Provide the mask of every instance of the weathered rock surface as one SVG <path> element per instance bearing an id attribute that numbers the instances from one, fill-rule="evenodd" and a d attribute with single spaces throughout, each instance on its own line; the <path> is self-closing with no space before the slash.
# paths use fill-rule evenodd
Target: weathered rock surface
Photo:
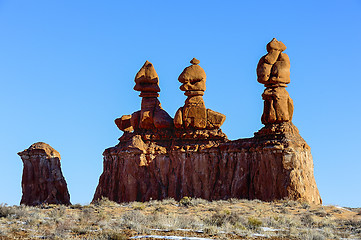
<path id="1" fill-rule="evenodd" d="M 196 141 L 192 143 L 183 140 L 183 145 L 179 145 L 176 140 L 170 141 L 144 141 L 141 135 L 124 135 L 117 146 L 104 150 L 104 170 L 102 174 L 93 201 L 105 196 L 116 202 L 143 201 L 168 198 L 180 199 L 185 196 L 196 197 L 212 200 L 218 199 L 237 198 L 257 199 L 268 201 L 285 198 L 300 199 L 311 203 L 320 204 L 321 200 L 315 181 L 313 173 L 313 163 L 310 148 L 299 134 L 297 128 L 290 122 L 262 128 L 253 138 L 230 141 L 221 141 L 213 144 L 203 144 Z"/>
<path id="2" fill-rule="evenodd" d="M 48 144 L 41 142 L 32 144 L 28 149 L 18 153 L 22 160 L 24 166 L 22 180 L 22 194 L 21 204 L 29 205 L 33 206 L 45 203 L 50 204 L 70 204 L 70 196 L 68 191 L 66 182 L 61 171 L 60 158 L 60 154 Z"/>

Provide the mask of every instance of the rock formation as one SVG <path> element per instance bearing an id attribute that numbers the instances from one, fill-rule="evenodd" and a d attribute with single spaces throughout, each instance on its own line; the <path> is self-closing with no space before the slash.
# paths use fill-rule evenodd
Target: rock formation
<path id="1" fill-rule="evenodd" d="M 282 42 L 278 41 L 274 38 L 271 42 L 267 44 L 267 54 L 261 58 L 258 64 L 257 69 L 258 82 L 263 83 L 266 87 L 262 96 L 264 100 L 264 111 L 261 120 L 263 124 L 276 123 L 288 122 L 292 120 L 293 112 L 293 102 L 285 88 L 290 81 L 290 61 L 288 55 L 282 52 L 287 48 Z"/>
<path id="2" fill-rule="evenodd" d="M 22 180 L 22 194 L 21 204 L 33 206 L 45 203 L 50 204 L 70 204 L 70 196 L 68 191 L 66 182 L 61 171 L 60 158 L 60 154 L 48 144 L 41 142 L 32 144 L 28 149 L 18 153 L 22 160 L 24 166 Z"/>
<path id="3" fill-rule="evenodd" d="M 132 132 L 133 130 L 148 129 L 168 129 L 173 128 L 173 120 L 168 113 L 163 110 L 159 101 L 157 97 L 159 96 L 160 89 L 158 83 L 158 76 L 151 62 L 146 61 L 143 66 L 136 75 L 135 80 L 136 86 L 135 84 L 134 90 L 141 92 L 140 97 L 142 97 L 141 110 L 133 113 L 132 115 L 124 115 L 120 118 L 116 119 L 115 122 L 119 129 L 125 132 Z"/>
<path id="4" fill-rule="evenodd" d="M 170 197 L 178 200 L 185 196 L 202 198 L 211 200 L 233 198 L 258 199 L 268 201 L 286 198 L 306 201 L 310 203 L 318 204 L 322 202 L 316 185 L 313 173 L 313 162 L 309 147 L 299 134 L 298 130 L 292 123 L 292 113 L 289 102 L 293 106 L 287 92 L 287 106 L 284 105 L 285 91 L 285 83 L 289 83 L 289 61 L 282 52 L 286 48 L 283 44 L 274 40 L 266 47 L 269 53 L 261 59 L 257 69 L 259 82 L 265 83 L 270 95 L 263 94 L 266 104 L 262 120 L 266 126 L 257 132 L 253 138 L 229 141 L 220 128 L 225 119 L 224 115 L 205 108 L 203 98 L 206 76 L 204 70 L 198 65 L 199 61 L 195 59 L 191 60 L 192 65 L 186 68 L 179 77 L 179 81 L 183 84 L 180 88 L 188 98 L 183 106 L 177 112 L 174 119 L 174 128 L 164 129 L 152 129 L 145 131 L 124 132 L 123 136 L 119 138 L 119 144 L 104 151 L 104 169 L 94 196 L 93 202 L 104 196 L 116 202 L 139 201 L 146 201 L 152 199 L 162 199 Z M 124 122 L 134 117 L 124 117 Z"/>
<path id="5" fill-rule="evenodd" d="M 226 117 L 222 114 L 209 109 L 206 109 L 203 98 L 204 92 L 206 89 L 206 75 L 204 70 L 198 65 L 200 61 L 194 58 L 190 62 L 192 65 L 184 69 L 178 79 L 182 84 L 180 89 L 185 92 L 184 95 L 188 96 L 183 107 L 179 108 L 175 115 L 174 122 L 175 128 L 194 129 L 219 129 L 224 122 Z"/>

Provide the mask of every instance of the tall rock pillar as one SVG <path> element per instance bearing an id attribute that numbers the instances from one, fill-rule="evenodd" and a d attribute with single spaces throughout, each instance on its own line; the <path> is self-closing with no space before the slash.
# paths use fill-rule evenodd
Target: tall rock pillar
<path id="1" fill-rule="evenodd" d="M 256 151 L 250 165 L 251 170 L 250 173 L 250 198 L 258 198 L 264 200 L 270 200 L 282 198 L 297 199 L 302 199 L 310 203 L 321 204 L 322 202 L 314 177 L 313 166 L 313 161 L 310 148 L 303 138 L 301 137 L 297 128 L 292 122 L 292 118 L 294 109 L 293 102 L 286 89 L 287 84 L 290 83 L 290 61 L 288 55 L 282 52 L 287 48 L 284 44 L 274 38 L 272 41 L 267 44 L 267 54 L 260 59 L 257 68 L 257 72 L 258 82 L 264 84 L 266 88 L 262 96 L 264 103 L 264 107 L 261 121 L 266 126 L 255 133 Z"/>

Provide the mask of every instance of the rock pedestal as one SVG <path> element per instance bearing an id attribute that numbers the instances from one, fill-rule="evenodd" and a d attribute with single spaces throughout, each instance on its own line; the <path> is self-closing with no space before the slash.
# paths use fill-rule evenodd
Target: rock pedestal
<path id="1" fill-rule="evenodd" d="M 43 204 L 61 204 L 70 205 L 70 196 L 68 191 L 66 182 L 61 171 L 60 158 L 60 154 L 48 144 L 41 142 L 32 144 L 28 149 L 18 153 L 22 160 L 24 166 L 22 180 L 22 194 L 21 204 L 33 206 Z"/>
<path id="2" fill-rule="evenodd" d="M 253 138 L 225 142 L 213 145 L 209 145 L 195 142 L 191 143 L 184 140 L 183 145 L 173 145 L 176 140 L 165 142 L 143 141 L 141 135 L 123 135 L 118 145 L 104 150 L 104 168 L 93 201 L 97 200 L 104 196 L 116 202 L 145 201 L 152 199 L 163 199 L 171 197 L 178 200 L 185 196 L 202 198 L 212 200 L 234 198 L 259 199 L 265 201 L 288 198 L 295 200 L 301 200 L 315 204 L 322 203 L 315 181 L 313 173 L 313 162 L 309 147 L 299 134 L 297 128 L 291 123 L 283 123 L 276 126 L 269 126 L 257 132 Z"/>

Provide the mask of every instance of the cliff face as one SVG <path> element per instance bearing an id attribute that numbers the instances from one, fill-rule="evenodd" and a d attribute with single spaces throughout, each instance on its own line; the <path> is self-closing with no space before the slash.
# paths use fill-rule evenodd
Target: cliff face
<path id="1" fill-rule="evenodd" d="M 70 204 L 70 196 L 67 187 L 67 185 L 62 173 L 60 163 L 60 154 L 48 144 L 40 142 L 32 144 L 28 149 L 18 153 L 22 160 L 24 166 L 22 180 L 22 194 L 21 204 L 30 205 L 32 206 L 44 203 L 53 204 Z"/>
<path id="2" fill-rule="evenodd" d="M 309 147 L 299 134 L 297 128 L 291 123 L 281 123 L 267 126 L 256 133 L 254 138 L 231 141 L 217 139 L 213 141 L 200 140 L 192 143 L 185 140 L 174 139 L 169 141 L 144 141 L 141 136 L 134 133 L 129 133 L 120 138 L 120 143 L 115 147 L 106 149 L 104 153 L 104 170 L 99 182 L 93 201 L 97 200 L 103 196 L 117 202 L 138 201 L 146 201 L 152 199 L 163 199 L 169 197 L 179 199 L 185 196 L 198 197 L 210 200 L 233 198 L 259 199 L 266 201 L 287 198 L 296 200 L 301 199 L 308 202 L 318 204 L 322 203 L 313 175 L 313 162 Z"/>

